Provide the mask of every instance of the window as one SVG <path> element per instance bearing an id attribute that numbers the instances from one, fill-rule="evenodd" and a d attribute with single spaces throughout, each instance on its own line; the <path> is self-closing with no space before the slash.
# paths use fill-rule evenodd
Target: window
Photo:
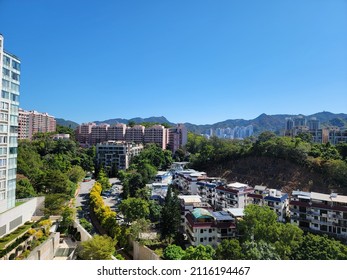
<path id="1" fill-rule="evenodd" d="M 202 229 L 200 229 L 200 233 L 203 233 L 205 231 Z"/>
<path id="2" fill-rule="evenodd" d="M 1 102 L 0 105 L 1 106 L 0 109 L 7 110 L 9 109 L 9 104 L 5 102 Z"/>
<path id="3" fill-rule="evenodd" d="M 209 233 L 212 233 L 212 229 L 209 229 Z"/>
<path id="4" fill-rule="evenodd" d="M 15 83 L 11 83 L 11 89 L 12 91 L 19 92 L 19 85 Z"/>
<path id="5" fill-rule="evenodd" d="M 17 144 L 17 137 L 15 136 L 10 136 L 9 139 L 9 143 L 12 144 Z"/>
<path id="6" fill-rule="evenodd" d="M 11 93 L 11 100 L 14 102 L 19 102 L 19 95 Z"/>
<path id="7" fill-rule="evenodd" d="M 9 77 L 10 75 L 10 71 L 8 69 L 4 68 L 3 69 L 3 74 L 5 77 Z"/>
<path id="8" fill-rule="evenodd" d="M 7 123 L 8 119 L 8 114 L 4 113 L 0 113 L 0 121 L 6 121 Z"/>
<path id="9" fill-rule="evenodd" d="M 13 169 L 9 169 L 8 172 L 8 177 L 11 178 L 16 177 L 16 170 L 17 172 L 16 168 L 11 168 Z"/>
<path id="10" fill-rule="evenodd" d="M 9 150 L 9 154 L 17 154 L 17 148 L 15 147 L 10 147 Z"/>
<path id="11" fill-rule="evenodd" d="M 11 105 L 11 113 L 17 115 L 19 111 L 19 106 L 17 105 Z"/>
<path id="12" fill-rule="evenodd" d="M 2 90 L 1 95 L 1 97 L 5 99 L 9 99 L 9 92 Z"/>
<path id="13" fill-rule="evenodd" d="M 16 126 L 12 126 L 11 124 L 10 129 L 10 133 L 18 133 L 18 127 Z"/>
<path id="14" fill-rule="evenodd" d="M 10 119 L 11 124 L 17 124 L 18 122 L 18 117 L 14 115 L 12 115 L 11 114 Z"/>
<path id="15" fill-rule="evenodd" d="M 17 70 L 19 71 L 20 69 L 20 63 L 16 62 L 18 61 L 12 60 L 12 67 Z"/>
<path id="16" fill-rule="evenodd" d="M 8 88 L 9 90 L 10 86 L 10 82 L 4 79 L 2 79 L 3 88 Z"/>
<path id="17" fill-rule="evenodd" d="M 0 133 L 6 133 L 8 129 L 8 127 L 9 126 L 5 125 L 0 124 Z"/>
<path id="18" fill-rule="evenodd" d="M 0 159 L 0 167 L 2 167 L 6 166 L 7 161 L 5 160 L 7 159 Z"/>
<path id="19" fill-rule="evenodd" d="M 2 155 L 6 155 L 7 153 L 7 148 L 5 147 L 1 147 L 0 150 L 0 157 Z"/>
<path id="20" fill-rule="evenodd" d="M 212 237 L 209 237 L 209 242 L 212 242 Z"/>
<path id="21" fill-rule="evenodd" d="M 3 61 L 4 65 L 9 66 L 10 66 L 10 57 L 4 55 L 3 57 Z"/>
<path id="22" fill-rule="evenodd" d="M 11 78 L 14 80 L 19 81 L 19 74 L 12 72 Z"/>
<path id="23" fill-rule="evenodd" d="M 0 144 L 6 144 L 7 142 L 7 136 L 0 136 Z"/>
<path id="24" fill-rule="evenodd" d="M 204 239 L 202 238 L 200 238 L 200 243 L 203 243 Z"/>

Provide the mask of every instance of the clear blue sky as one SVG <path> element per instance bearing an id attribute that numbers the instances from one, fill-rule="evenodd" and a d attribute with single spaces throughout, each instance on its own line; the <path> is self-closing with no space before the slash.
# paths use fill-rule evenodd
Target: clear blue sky
<path id="1" fill-rule="evenodd" d="M 5 49 L 21 58 L 22 63 L 20 106 L 24 109 L 46 112 L 56 117 L 75 121 L 79 123 L 114 118 L 165 116 L 172 122 L 189 122 L 199 124 L 209 124 L 228 119 L 253 119 L 262 113 L 271 114 L 310 114 L 322 111 L 347 114 L 347 0 L 341 0 L 191 0 L 99 0 L 0 0 L 0 32 L 5 38 Z"/>

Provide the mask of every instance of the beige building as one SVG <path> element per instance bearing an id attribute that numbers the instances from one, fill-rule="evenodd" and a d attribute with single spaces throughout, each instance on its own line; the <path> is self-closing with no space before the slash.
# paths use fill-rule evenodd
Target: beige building
<path id="1" fill-rule="evenodd" d="M 125 137 L 125 141 L 129 142 L 142 143 L 144 142 L 144 135 L 145 127 L 141 125 L 135 125 L 132 127 L 127 127 L 126 130 Z"/>
<path id="2" fill-rule="evenodd" d="M 56 132 L 56 122 L 55 118 L 47 113 L 40 113 L 34 110 L 30 111 L 26 111 L 22 109 L 19 109 L 19 118 L 18 125 L 19 123 L 18 132 L 18 137 L 21 139 L 31 139 L 36 133 L 40 132 L 44 133 L 49 132 Z"/>
<path id="3" fill-rule="evenodd" d="M 76 128 L 75 132 L 77 141 L 82 144 L 89 144 L 90 142 L 90 138 L 92 130 L 92 127 L 94 127 L 97 125 L 94 123 L 83 123 Z"/>
<path id="4" fill-rule="evenodd" d="M 117 124 L 112 125 L 108 128 L 107 133 L 107 140 L 122 141 L 126 140 L 125 139 L 125 135 L 127 126 L 125 124 L 121 123 L 117 123 Z"/>
<path id="5" fill-rule="evenodd" d="M 174 153 L 180 148 L 186 145 L 187 143 L 187 128 L 182 124 L 177 124 L 177 126 L 173 128 L 169 128 L 168 131 L 168 146 L 170 150 Z"/>
<path id="6" fill-rule="evenodd" d="M 109 127 L 109 125 L 107 124 L 99 124 L 101 125 L 93 126 L 92 126 L 91 130 L 90 139 L 90 143 L 94 145 L 95 145 L 98 143 L 99 143 L 103 142 L 107 140 L 107 131 Z"/>
<path id="7" fill-rule="evenodd" d="M 164 126 L 160 125 L 155 125 L 144 129 L 144 142 L 145 144 L 149 143 L 153 143 L 157 144 L 160 148 L 165 149 L 166 149 L 167 144 L 168 140 L 168 131 Z"/>

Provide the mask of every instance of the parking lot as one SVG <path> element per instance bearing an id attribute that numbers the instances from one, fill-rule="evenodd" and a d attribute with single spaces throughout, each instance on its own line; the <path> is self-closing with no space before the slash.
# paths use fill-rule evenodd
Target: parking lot
<path id="1" fill-rule="evenodd" d="M 121 198 L 121 193 L 123 192 L 122 188 L 123 188 L 118 179 L 114 178 L 110 179 L 110 181 L 112 185 L 111 188 L 107 191 L 102 192 L 101 194 L 105 204 L 109 206 L 111 209 L 117 213 L 117 222 L 118 220 L 120 224 L 121 223 L 125 220 L 124 219 L 122 215 L 118 214 L 118 206 L 120 203 L 122 199 Z"/>

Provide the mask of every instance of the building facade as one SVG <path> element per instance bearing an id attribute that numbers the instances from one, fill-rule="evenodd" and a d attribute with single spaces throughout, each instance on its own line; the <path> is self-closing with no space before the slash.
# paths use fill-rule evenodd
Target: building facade
<path id="1" fill-rule="evenodd" d="M 143 140 L 145 144 L 152 143 L 156 144 L 157 145 L 162 149 L 166 149 L 167 144 L 168 140 L 168 131 L 164 126 L 160 125 L 156 125 L 149 127 L 145 128 L 144 133 Z"/>
<path id="2" fill-rule="evenodd" d="M 16 173 L 17 167 L 17 152 L 18 126 L 20 77 L 20 60 L 15 56 L 5 51 L 4 50 L 4 39 L 2 35 L 0 35 L 0 88 L 1 92 L 0 103 L 0 213 L 14 207 L 15 205 Z"/>
<path id="3" fill-rule="evenodd" d="M 169 128 L 168 131 L 168 146 L 170 150 L 174 153 L 180 148 L 186 145 L 187 143 L 187 137 L 188 133 L 187 132 L 187 128 L 182 124 L 177 124 L 177 126 L 173 128 Z"/>
<path id="4" fill-rule="evenodd" d="M 147 144 L 148 143 L 154 143 L 163 149 L 169 149 L 173 152 L 187 144 L 187 130 L 183 124 L 179 124 L 174 128 L 168 129 L 161 125 L 154 125 L 150 127 L 146 127 L 142 125 L 136 125 L 129 127 L 121 122 L 113 125 L 103 124 L 96 125 L 95 123 L 85 123 L 78 126 L 75 131 L 76 133 L 76 138 L 79 143 L 85 145 L 95 145 L 102 142 L 110 140 L 115 141 L 122 141 Z"/>
<path id="5" fill-rule="evenodd" d="M 49 132 L 56 132 L 56 122 L 55 118 L 47 113 L 41 113 L 33 110 L 31 111 L 26 111 L 22 109 L 19 109 L 18 134 L 18 139 L 31 139 L 36 133 L 40 132 L 44 133 Z"/>
<path id="6" fill-rule="evenodd" d="M 315 232 L 323 233 L 335 236 L 339 238 L 347 239 L 347 196 L 340 195 L 332 193 L 333 194 L 325 194 L 313 192 L 293 191 L 291 196 L 290 203 L 291 222 L 306 230 L 309 230 Z"/>
<path id="7" fill-rule="evenodd" d="M 96 150 L 97 162 L 101 165 L 107 168 L 112 168 L 112 165 L 115 164 L 119 170 L 126 170 L 129 166 L 129 162 L 134 156 L 139 155 L 143 148 L 143 145 L 141 144 L 130 143 L 117 141 L 105 141 L 107 142 L 98 143 L 96 146 Z"/>
<path id="8" fill-rule="evenodd" d="M 235 222 L 228 212 L 222 211 L 213 212 L 203 208 L 195 208 L 186 215 L 186 232 L 187 238 L 190 244 L 194 246 L 200 245 L 210 245 L 215 247 L 223 241 L 223 239 L 230 239 L 235 238 L 236 234 L 236 227 Z"/>

